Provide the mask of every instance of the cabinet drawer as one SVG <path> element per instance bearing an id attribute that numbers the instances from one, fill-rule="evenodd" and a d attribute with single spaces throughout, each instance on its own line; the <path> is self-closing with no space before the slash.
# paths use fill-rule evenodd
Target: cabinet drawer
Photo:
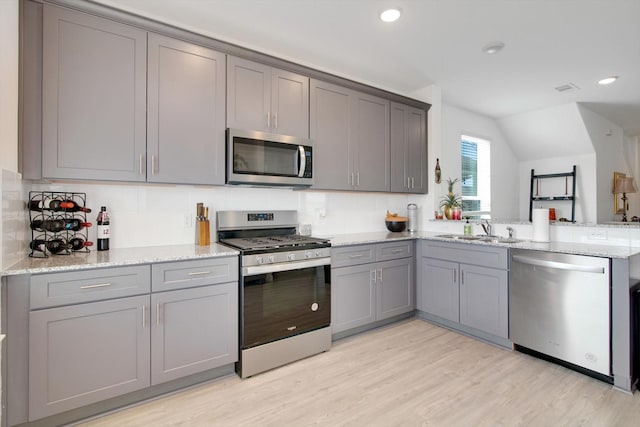
<path id="1" fill-rule="evenodd" d="M 392 242 L 380 244 L 376 246 L 376 261 L 383 261 L 411 257 L 413 256 L 413 252 L 414 244 L 413 240 L 408 240 L 404 241 Z"/>
<path id="2" fill-rule="evenodd" d="M 483 245 L 464 243 L 452 243 L 436 241 L 422 241 L 422 252 L 421 256 L 431 258 L 462 263 L 506 270 L 508 269 L 508 248 L 504 248 L 487 245 Z"/>
<path id="3" fill-rule="evenodd" d="M 375 262 L 375 245 L 363 245 L 332 248 L 331 253 L 331 264 L 332 268 L 356 265 Z"/>
<path id="4" fill-rule="evenodd" d="M 215 258 L 191 261 L 185 261 L 161 263 L 152 265 L 152 292 L 180 289 L 213 284 L 232 282 L 237 282 L 238 278 L 238 257 L 225 257 L 223 258 Z"/>
<path id="5" fill-rule="evenodd" d="M 30 280 L 30 308 L 35 309 L 95 301 L 149 293 L 150 289 L 150 274 L 149 265 L 122 267 L 37 275 L 32 276 Z"/>

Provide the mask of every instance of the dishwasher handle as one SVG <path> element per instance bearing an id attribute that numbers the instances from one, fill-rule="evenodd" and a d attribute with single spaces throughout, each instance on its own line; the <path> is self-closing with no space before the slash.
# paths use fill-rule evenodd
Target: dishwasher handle
<path id="1" fill-rule="evenodd" d="M 565 270 L 589 273 L 604 274 L 605 272 L 605 268 L 596 266 L 590 266 L 545 260 L 519 255 L 513 255 L 512 258 L 514 261 L 526 264 L 543 267 Z"/>

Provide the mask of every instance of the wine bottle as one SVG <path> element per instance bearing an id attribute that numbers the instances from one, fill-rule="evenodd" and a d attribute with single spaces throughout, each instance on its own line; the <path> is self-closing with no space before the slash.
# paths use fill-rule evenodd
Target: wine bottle
<path id="1" fill-rule="evenodd" d="M 64 239 L 52 239 L 54 240 L 47 241 L 46 244 L 47 249 L 53 254 L 59 253 L 65 250 L 70 249 L 71 249 L 71 245 L 63 240 Z"/>
<path id="2" fill-rule="evenodd" d="M 47 202 L 43 200 L 37 199 L 33 199 L 28 202 L 28 209 L 32 211 L 36 211 L 41 212 L 46 210 L 55 211 L 61 211 L 62 209 L 60 206 L 61 200 L 51 200 Z"/>
<path id="3" fill-rule="evenodd" d="M 88 222 L 84 222 L 77 218 L 71 218 L 69 219 L 62 219 L 46 220 L 36 219 L 31 222 L 31 228 L 32 230 L 53 232 L 54 233 L 66 230 L 78 231 L 85 227 L 90 227 L 92 224 Z"/>
<path id="4" fill-rule="evenodd" d="M 66 212 L 81 212 L 90 213 L 91 209 L 80 205 L 74 201 L 72 200 L 67 200 L 69 199 L 60 202 L 60 208 Z"/>
<path id="5" fill-rule="evenodd" d="M 35 239 L 30 242 L 29 247 L 34 251 L 42 252 L 45 253 L 46 241 L 41 239 Z"/>
<path id="6" fill-rule="evenodd" d="M 97 218 L 97 250 L 100 251 L 109 250 L 110 221 L 110 218 L 105 206 L 102 206 Z"/>
<path id="7" fill-rule="evenodd" d="M 92 246 L 93 242 L 89 241 L 85 241 L 83 238 L 75 237 L 71 239 L 70 238 L 69 243 L 73 251 L 77 251 L 82 249 L 85 247 Z"/>
<path id="8" fill-rule="evenodd" d="M 435 183 L 437 184 L 441 183 L 441 168 L 439 162 L 439 158 L 436 159 L 435 174 Z"/>

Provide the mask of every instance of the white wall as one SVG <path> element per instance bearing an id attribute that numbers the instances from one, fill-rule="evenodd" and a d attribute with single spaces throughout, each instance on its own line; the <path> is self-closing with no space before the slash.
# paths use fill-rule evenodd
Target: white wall
<path id="1" fill-rule="evenodd" d="M 620 216 L 616 217 L 613 210 L 613 199 L 612 188 L 614 171 L 622 172 L 630 176 L 633 175 L 630 162 L 625 161 L 623 139 L 623 130 L 612 122 L 593 112 L 582 105 L 577 105 L 589 135 L 595 151 L 597 160 L 596 165 L 596 176 L 595 191 L 597 199 L 597 222 L 604 222 L 620 220 Z"/>
<path id="2" fill-rule="evenodd" d="M 484 138 L 491 141 L 491 184 L 492 218 L 503 219 L 513 219 L 518 217 L 518 163 L 514 153 L 495 120 L 450 105 L 442 104 L 442 138 L 440 162 L 442 170 L 443 183 L 435 188 L 436 201 L 447 192 L 446 178 L 457 178 L 461 176 L 460 138 L 462 134 Z M 460 188 L 457 183 L 453 191 L 460 193 Z"/>

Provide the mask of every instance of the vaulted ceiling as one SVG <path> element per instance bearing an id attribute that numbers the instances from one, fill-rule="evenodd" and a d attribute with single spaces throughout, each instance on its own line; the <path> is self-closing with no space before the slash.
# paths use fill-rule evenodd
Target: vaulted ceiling
<path id="1" fill-rule="evenodd" d="M 573 102 L 579 102 L 622 127 L 628 136 L 640 135 L 640 0 L 179 0 L 92 0 L 173 24 L 180 27 L 409 96 L 432 84 L 441 87 L 443 102 L 494 118 L 501 118 Z M 377 15 L 388 6 L 400 8 L 403 16 L 394 23 L 382 23 Z M 488 55 L 481 52 L 484 45 L 497 41 L 503 42 L 505 47 L 499 54 Z M 608 86 L 597 85 L 597 80 L 612 75 L 620 76 L 618 81 Z M 570 90 L 559 92 L 554 88 L 569 84 Z"/>

